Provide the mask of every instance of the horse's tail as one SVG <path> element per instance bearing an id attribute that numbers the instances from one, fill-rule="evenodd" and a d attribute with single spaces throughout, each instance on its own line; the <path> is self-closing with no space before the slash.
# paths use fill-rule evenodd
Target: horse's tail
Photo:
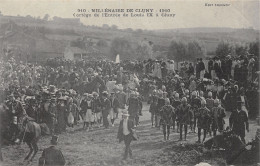
<path id="1" fill-rule="evenodd" d="M 50 129 L 48 127 L 45 123 L 41 123 L 40 125 L 39 123 L 41 130 L 41 135 L 50 135 L 51 133 L 50 134 Z"/>

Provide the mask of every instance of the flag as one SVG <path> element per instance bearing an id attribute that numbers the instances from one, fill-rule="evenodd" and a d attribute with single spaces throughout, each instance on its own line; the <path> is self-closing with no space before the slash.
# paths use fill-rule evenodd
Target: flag
<path id="1" fill-rule="evenodd" d="M 118 53 L 116 56 L 115 64 L 116 63 L 120 63 L 120 57 Z"/>

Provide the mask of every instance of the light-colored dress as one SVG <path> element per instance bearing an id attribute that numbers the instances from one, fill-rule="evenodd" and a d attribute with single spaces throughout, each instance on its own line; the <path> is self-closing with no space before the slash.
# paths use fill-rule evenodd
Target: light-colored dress
<path id="1" fill-rule="evenodd" d="M 92 113 L 92 109 L 90 109 L 88 108 L 85 115 L 84 120 L 84 122 L 94 122 L 94 117 Z M 91 101 L 87 101 L 89 106 L 91 105 Z"/>

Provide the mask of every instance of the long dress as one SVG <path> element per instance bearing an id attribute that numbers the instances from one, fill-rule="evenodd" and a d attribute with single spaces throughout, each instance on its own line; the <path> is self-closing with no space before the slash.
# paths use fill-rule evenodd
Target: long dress
<path id="1" fill-rule="evenodd" d="M 58 113 L 57 119 L 58 123 L 57 128 L 58 126 L 58 132 L 66 131 L 66 113 L 65 115 L 66 111 L 66 106 L 64 105 L 58 105 L 57 110 L 58 108 L 57 115 Z"/>
<path id="2" fill-rule="evenodd" d="M 94 116 L 92 114 L 92 110 L 91 105 L 92 101 L 87 101 L 88 105 L 88 107 L 84 118 L 84 122 L 90 122 L 88 123 L 93 122 L 94 122 Z"/>

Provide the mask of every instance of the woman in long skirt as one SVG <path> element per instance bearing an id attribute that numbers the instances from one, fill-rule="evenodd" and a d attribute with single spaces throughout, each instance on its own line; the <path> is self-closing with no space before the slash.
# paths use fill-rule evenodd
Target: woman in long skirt
<path id="1" fill-rule="evenodd" d="M 89 94 L 87 100 L 87 105 L 88 105 L 86 113 L 84 117 L 84 123 L 86 124 L 87 130 L 88 132 L 91 128 L 91 130 L 93 129 L 92 126 L 94 122 L 94 118 L 92 108 L 92 101 L 93 95 L 91 94 Z"/>

